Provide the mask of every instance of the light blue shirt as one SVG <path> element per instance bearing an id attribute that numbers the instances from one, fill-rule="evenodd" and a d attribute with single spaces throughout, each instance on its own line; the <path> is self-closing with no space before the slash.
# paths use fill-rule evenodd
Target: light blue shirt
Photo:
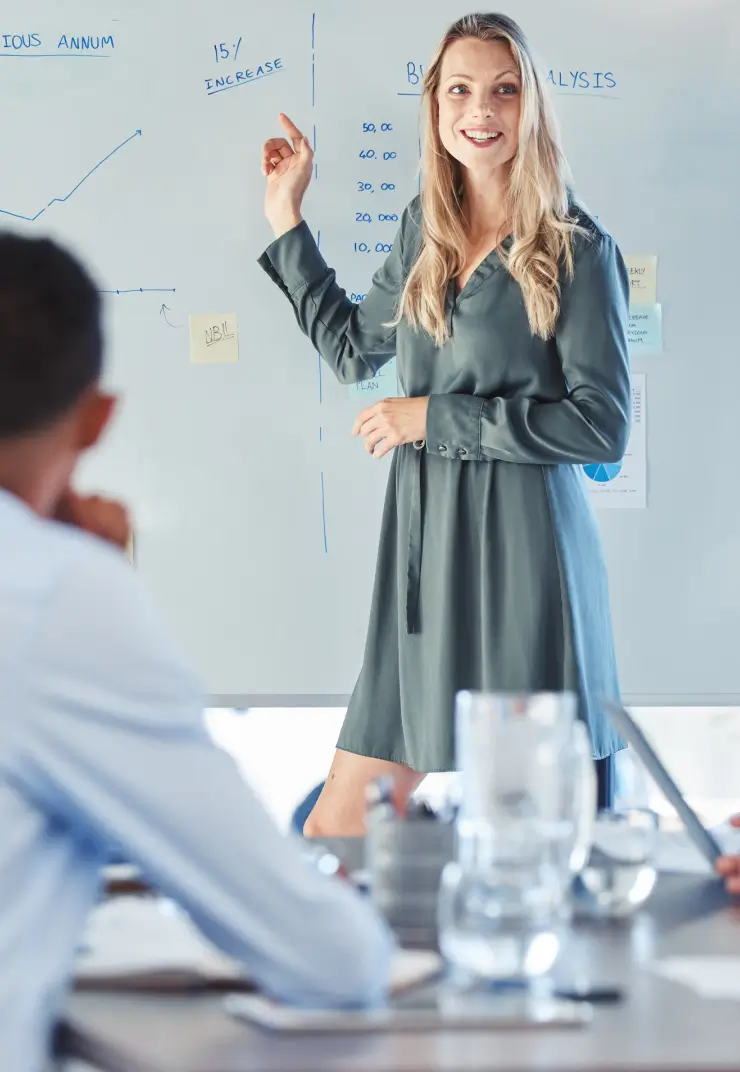
<path id="1" fill-rule="evenodd" d="M 293 1004 L 351 1005 L 379 1003 L 385 995 L 392 944 L 390 934 L 365 903 L 341 882 L 326 878 L 303 860 L 298 840 L 282 836 L 226 754 L 212 743 L 204 727 L 202 690 L 177 653 L 152 602 L 120 552 L 73 529 L 42 520 L 12 496 L 0 490 L 0 1045 L 2 1072 L 35 1072 L 42 1067 L 51 1027 L 61 1007 L 88 912 L 98 896 L 100 869 L 112 850 L 122 851 L 164 892 L 178 901 L 212 942 L 240 961 L 266 991 Z"/>

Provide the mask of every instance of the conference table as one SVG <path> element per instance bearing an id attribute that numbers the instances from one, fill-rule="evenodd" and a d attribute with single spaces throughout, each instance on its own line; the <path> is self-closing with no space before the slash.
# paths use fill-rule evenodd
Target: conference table
<path id="1" fill-rule="evenodd" d="M 649 968 L 652 961 L 679 956 L 728 956 L 740 959 L 740 905 L 732 903 L 716 879 L 694 875 L 661 875 L 652 898 L 641 912 L 629 921 L 577 923 L 568 952 L 568 972 L 576 965 L 595 983 L 623 988 L 623 1001 L 593 1006 L 593 1019 L 584 1027 L 448 1030 L 305 1036 L 278 1035 L 233 1019 L 224 1010 L 223 995 L 204 992 L 188 995 L 139 995 L 128 993 L 77 992 L 69 1000 L 61 1037 L 66 1052 L 108 1072 L 401 1072 L 509 1072 L 571 1070 L 622 1072 L 653 1072 L 677 1069 L 687 1072 L 740 1071 L 740 1001 L 708 999 L 689 987 L 666 979 Z"/>

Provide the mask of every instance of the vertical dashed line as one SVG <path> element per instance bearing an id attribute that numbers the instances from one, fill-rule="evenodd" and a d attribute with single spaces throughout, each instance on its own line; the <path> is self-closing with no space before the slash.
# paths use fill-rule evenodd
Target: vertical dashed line
<path id="1" fill-rule="evenodd" d="M 316 16 L 314 12 L 312 15 L 312 29 L 311 31 L 312 39 L 312 106 L 315 106 L 315 32 Z"/>
<path id="2" fill-rule="evenodd" d="M 316 32 L 316 12 L 312 13 L 311 30 L 312 66 L 312 107 L 315 107 L 315 54 Z M 323 403 L 323 378 L 321 357 L 319 355 L 318 362 L 319 390 L 319 403 Z M 317 138 L 316 124 L 314 122 L 313 127 L 313 147 L 314 153 L 316 152 Z M 321 232 L 319 228 L 316 238 L 317 247 L 320 249 L 321 241 Z M 318 167 L 315 162 L 315 174 L 318 178 Z"/>
<path id="3" fill-rule="evenodd" d="M 327 528 L 326 521 L 325 490 L 325 485 L 324 474 L 322 470 L 321 475 L 321 489 L 322 511 L 323 538 L 324 542 L 324 552 L 328 554 Z"/>
<path id="4" fill-rule="evenodd" d="M 311 46 L 312 50 L 311 65 L 311 94 L 312 108 L 315 108 L 316 98 L 316 57 L 315 53 L 316 37 L 316 16 L 315 11 L 312 15 L 311 30 Z M 321 473 L 321 506 L 324 552 L 328 553 L 325 482 L 323 469 Z M 323 405 L 323 376 L 322 357 L 318 354 L 319 404 Z M 313 123 L 313 150 L 315 155 L 317 148 L 317 135 L 316 124 Z M 316 239 L 317 246 L 320 250 L 321 238 L 321 232 L 319 228 Z M 319 425 L 319 442 L 323 444 L 323 426 Z M 315 178 L 318 181 L 318 164 L 315 160 L 314 168 Z"/>

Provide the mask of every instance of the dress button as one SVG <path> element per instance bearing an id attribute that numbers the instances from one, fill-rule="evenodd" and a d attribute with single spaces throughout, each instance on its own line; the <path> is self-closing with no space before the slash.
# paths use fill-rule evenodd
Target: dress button
<path id="1" fill-rule="evenodd" d="M 461 458 L 467 455 L 467 451 L 465 448 L 461 447 L 457 449 L 457 455 Z"/>
<path id="2" fill-rule="evenodd" d="M 439 444 L 438 448 L 439 452 L 443 453 L 447 451 L 447 446 L 444 444 Z"/>
<path id="3" fill-rule="evenodd" d="M 421 440 L 413 441 L 413 446 L 417 451 L 423 449 L 426 445 L 426 440 L 422 439 Z"/>

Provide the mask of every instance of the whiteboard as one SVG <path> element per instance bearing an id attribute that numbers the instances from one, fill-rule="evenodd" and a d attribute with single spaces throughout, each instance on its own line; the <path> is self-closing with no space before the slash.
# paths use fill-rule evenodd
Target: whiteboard
<path id="1" fill-rule="evenodd" d="M 353 687 L 363 653 L 387 463 L 372 460 L 349 434 L 354 415 L 376 395 L 337 385 L 300 333 L 287 302 L 255 263 L 271 236 L 261 210 L 260 143 L 277 131 L 276 112 L 286 110 L 315 143 L 317 172 L 304 212 L 341 284 L 353 295 L 365 292 L 404 205 L 417 192 L 418 77 L 445 26 L 463 12 L 459 5 L 440 0 L 412 6 L 384 0 L 363 6 L 336 0 L 275 0 L 263 5 L 226 0 L 184 5 L 173 0 L 7 1 L 0 19 L 0 128 L 5 164 L 0 175 L 0 222 L 30 234 L 52 234 L 84 256 L 105 292 L 111 385 L 124 396 L 119 419 L 104 448 L 84 469 L 84 484 L 123 496 L 131 503 L 137 525 L 137 567 L 170 618 L 217 704 L 342 704 Z M 633 363 L 647 377 L 648 509 L 599 511 L 610 575 L 616 639 L 624 694 L 635 705 L 740 703 L 740 499 L 736 475 L 740 358 L 736 342 L 740 75 L 735 60 L 740 38 L 738 0 L 647 0 L 629 6 L 605 0 L 508 0 L 505 10 L 523 25 L 547 70 L 578 192 L 627 252 L 657 254 L 666 351 Z M 223 365 L 189 362 L 189 314 L 234 315 L 238 323 L 239 361 Z"/>

